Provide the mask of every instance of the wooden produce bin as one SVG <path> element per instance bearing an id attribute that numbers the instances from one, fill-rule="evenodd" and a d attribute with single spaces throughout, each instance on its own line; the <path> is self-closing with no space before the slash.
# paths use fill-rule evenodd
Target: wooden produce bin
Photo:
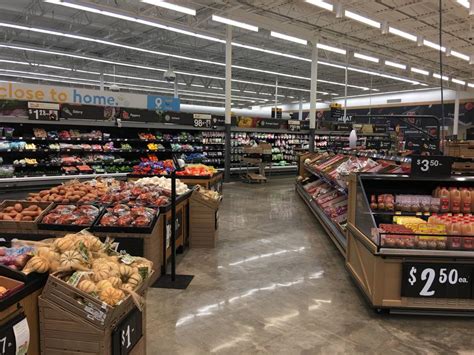
<path id="1" fill-rule="evenodd" d="M 0 326 L 14 319 L 19 317 L 24 314 L 29 328 L 29 336 L 28 355 L 35 355 L 40 354 L 40 333 L 38 307 L 38 298 L 42 292 L 44 281 L 44 279 L 38 278 L 24 284 L 21 282 L 14 280 L 8 281 L 13 284 L 18 284 L 21 286 L 17 290 L 5 299 L 0 301 Z M 5 284 L 4 280 L 8 278 L 0 277 L 2 280 L 0 284 Z"/>
<path id="2" fill-rule="evenodd" d="M 39 304 L 41 339 L 41 353 L 45 355 L 63 355 L 82 354 L 111 355 L 120 354 L 145 355 L 146 313 L 144 307 L 140 313 L 130 296 L 118 305 L 112 307 L 68 284 L 52 274 L 49 278 L 43 293 L 39 300 Z M 141 296 L 145 297 L 148 284 L 148 280 L 135 291 Z"/>
<path id="3" fill-rule="evenodd" d="M 218 227 L 219 213 L 218 209 L 222 198 L 215 200 L 208 198 L 197 191 L 194 191 L 190 199 L 190 248 L 215 248 L 218 237 Z"/>
<path id="4" fill-rule="evenodd" d="M 470 158 L 474 158 L 474 141 L 464 141 L 460 142 L 447 142 L 446 144 L 445 151 L 445 155 L 449 156 L 458 157 Z"/>
<path id="5" fill-rule="evenodd" d="M 222 192 L 223 183 L 223 179 L 224 173 L 222 172 L 218 172 L 210 176 L 177 176 L 178 179 L 189 186 L 199 185 L 207 189 L 216 191 L 220 193 Z"/>

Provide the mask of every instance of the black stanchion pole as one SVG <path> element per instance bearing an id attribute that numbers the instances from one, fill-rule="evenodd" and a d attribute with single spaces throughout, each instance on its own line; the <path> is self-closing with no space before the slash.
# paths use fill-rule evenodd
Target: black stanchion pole
<path id="1" fill-rule="evenodd" d="M 175 282 L 176 276 L 176 173 L 174 170 L 171 174 L 171 250 L 171 280 Z"/>
<path id="2" fill-rule="evenodd" d="M 177 275 L 176 272 L 176 201 L 177 197 L 176 190 L 176 171 L 182 170 L 176 157 L 173 155 L 173 160 L 175 168 L 171 173 L 171 221 L 170 225 L 171 227 L 170 236 L 171 258 L 171 276 L 166 273 L 167 268 L 166 257 L 166 244 L 167 232 L 165 232 L 164 238 L 164 266 L 164 274 L 150 287 L 155 288 L 187 289 L 194 276 L 192 275 Z M 165 218 L 165 226 L 168 224 Z"/>

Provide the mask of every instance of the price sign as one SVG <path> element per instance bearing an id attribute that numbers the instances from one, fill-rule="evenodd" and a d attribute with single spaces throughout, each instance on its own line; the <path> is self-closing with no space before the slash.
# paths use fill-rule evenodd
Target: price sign
<path id="1" fill-rule="evenodd" d="M 411 169 L 411 176 L 428 176 L 443 177 L 447 177 L 451 176 L 452 165 L 453 161 L 451 157 L 441 156 L 415 156 L 412 158 Z"/>
<path id="2" fill-rule="evenodd" d="M 199 128 L 211 128 L 212 126 L 212 116 L 208 114 L 194 114 L 193 117 L 193 126 Z"/>
<path id="3" fill-rule="evenodd" d="M 129 353 L 142 337 L 142 313 L 135 307 L 120 323 L 115 329 L 112 334 L 112 355 L 125 355 Z"/>
<path id="4" fill-rule="evenodd" d="M 420 297 L 443 298 L 459 298 L 468 299 L 472 298 L 472 278 L 474 269 L 474 265 L 462 264 L 438 264 L 416 263 L 403 263 L 402 282 L 401 293 L 402 297 Z"/>
<path id="5" fill-rule="evenodd" d="M 16 316 L 1 326 L 0 327 L 0 355 L 6 355 L 25 354 L 28 348 L 30 336 L 28 325 L 25 315 L 21 313 Z"/>
<path id="6" fill-rule="evenodd" d="M 28 116 L 30 120 L 56 121 L 59 120 L 59 111 L 60 107 L 59 104 L 50 103 L 36 102 L 28 102 Z"/>

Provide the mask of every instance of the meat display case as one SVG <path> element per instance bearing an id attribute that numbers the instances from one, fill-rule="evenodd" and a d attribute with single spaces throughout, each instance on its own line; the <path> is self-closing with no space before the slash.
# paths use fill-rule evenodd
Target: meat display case
<path id="1" fill-rule="evenodd" d="M 473 210 L 465 210 L 463 214 L 450 210 L 438 211 L 440 199 L 435 196 L 440 187 L 452 187 L 452 190 L 462 191 L 474 188 L 474 177 L 413 177 L 405 175 L 352 174 L 349 183 L 349 198 L 347 232 L 346 267 L 371 306 L 380 311 L 388 310 L 392 313 L 409 313 L 463 315 L 474 315 L 474 250 L 473 246 L 474 234 L 472 230 L 474 223 Z M 414 209 L 399 204 L 400 196 L 412 196 L 412 200 L 430 199 L 436 202 L 432 207 L 417 203 Z M 388 193 L 390 197 L 389 209 L 381 210 L 373 196 L 379 196 Z M 457 203 L 451 202 L 451 208 L 458 208 Z"/>

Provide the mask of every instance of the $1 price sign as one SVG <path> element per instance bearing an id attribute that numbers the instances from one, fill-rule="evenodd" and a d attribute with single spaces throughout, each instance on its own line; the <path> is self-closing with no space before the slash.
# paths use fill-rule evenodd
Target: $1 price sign
<path id="1" fill-rule="evenodd" d="M 473 266 L 460 264 L 435 264 L 413 263 L 403 263 L 403 273 L 401 295 L 404 297 L 421 297 L 444 298 L 472 298 L 472 278 Z"/>
<path id="2" fill-rule="evenodd" d="M 135 307 L 120 323 L 115 329 L 112 334 L 113 350 L 113 355 L 124 355 L 129 353 L 142 337 L 142 313 Z"/>

